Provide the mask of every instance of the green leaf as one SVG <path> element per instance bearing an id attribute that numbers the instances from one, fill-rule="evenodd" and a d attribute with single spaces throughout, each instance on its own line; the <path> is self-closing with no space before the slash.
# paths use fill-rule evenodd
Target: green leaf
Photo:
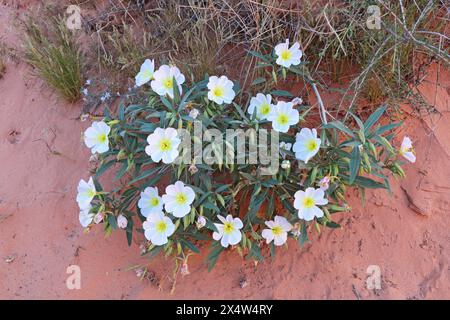
<path id="1" fill-rule="evenodd" d="M 257 78 L 254 80 L 253 81 L 251 85 L 254 86 L 261 84 L 267 81 L 265 80 L 267 79 L 260 77 L 258 78 Z"/>
<path id="2" fill-rule="evenodd" d="M 379 119 L 385 111 L 387 107 L 386 105 L 383 105 L 381 106 L 371 114 L 364 124 L 365 129 L 365 133 L 367 134 L 369 130 Z"/>
<path id="3" fill-rule="evenodd" d="M 160 169 L 159 167 L 156 167 L 152 168 L 143 172 L 138 176 L 129 182 L 129 185 L 133 184 L 152 175 Z"/>
<path id="4" fill-rule="evenodd" d="M 270 63 L 270 60 L 264 55 L 258 52 L 250 50 L 247 50 L 247 51 L 249 54 L 254 56 L 268 63 Z"/>
<path id="5" fill-rule="evenodd" d="M 339 121 L 334 121 L 322 126 L 326 129 L 332 128 L 336 129 L 354 138 L 355 136 L 353 132 L 341 122 Z"/>
<path id="6" fill-rule="evenodd" d="M 186 247 L 195 253 L 199 253 L 200 251 L 196 246 L 189 241 L 185 239 L 180 239 L 180 241 L 184 247 Z"/>
<path id="7" fill-rule="evenodd" d="M 269 93 L 276 96 L 285 97 L 293 97 L 293 96 L 290 92 L 283 90 L 274 90 Z"/>
<path id="8" fill-rule="evenodd" d="M 357 175 L 358 175 L 359 170 L 361 162 L 361 155 L 359 150 L 359 146 L 357 146 L 353 148 L 351 155 L 349 166 L 350 171 L 349 184 L 353 184 Z"/>
<path id="9" fill-rule="evenodd" d="M 210 272 L 217 262 L 218 259 L 220 255 L 225 248 L 223 248 L 220 244 L 220 242 L 213 244 L 207 258 L 208 270 L 208 272 Z"/>
<path id="10" fill-rule="evenodd" d="M 102 164 L 97 170 L 95 174 L 96 179 L 97 178 L 99 177 L 105 172 L 112 166 L 116 163 L 116 160 L 114 159 Z"/>

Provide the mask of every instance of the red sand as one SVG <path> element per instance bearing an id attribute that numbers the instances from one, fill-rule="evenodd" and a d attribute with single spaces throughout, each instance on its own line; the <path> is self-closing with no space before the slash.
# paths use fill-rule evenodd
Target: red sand
<path id="1" fill-rule="evenodd" d="M 441 70 L 438 78 L 436 65 L 429 70 L 429 75 L 420 89 L 430 103 L 435 105 L 440 114 L 431 118 L 423 114 L 423 121 L 410 116 L 398 134 L 397 144 L 406 133 L 413 139 L 417 153 L 417 163 L 406 166 L 407 179 L 393 182 L 393 196 L 382 190 L 367 193 L 367 202 L 364 208 L 354 191 L 349 191 L 353 211 L 335 216 L 343 228 L 337 230 L 323 229 L 322 235 L 312 234 L 312 243 L 300 249 L 295 242 L 289 243 L 289 250 L 279 250 L 275 260 L 267 259 L 256 267 L 252 262 L 242 260 L 236 252 L 228 252 L 221 257 L 215 269 L 208 274 L 204 261 L 207 249 L 200 255 L 191 256 L 189 263 L 190 276 L 178 277 L 175 293 L 170 294 L 173 261 L 159 257 L 149 262 L 149 269 L 155 273 L 156 281 L 140 281 L 133 271 L 125 271 L 128 267 L 148 261 L 139 257 L 139 246 L 127 247 L 125 233 L 117 232 L 105 240 L 100 226 L 85 235 L 78 221 L 78 210 L 75 198 L 78 180 L 89 176 L 89 151 L 81 143 L 81 132 L 89 124 L 74 120 L 80 113 L 80 105 L 68 105 L 55 97 L 41 81 L 30 75 L 30 67 L 9 60 L 5 77 L 0 80 L 0 235 L 0 298 L 113 299 L 313 299 L 425 299 L 450 298 L 449 251 L 450 159 L 450 72 Z M 0 36 L 10 45 L 17 46 L 12 28 L 8 27 L 11 10 L 0 4 Z M 81 290 L 68 290 L 66 286 L 66 268 L 73 263 L 81 267 Z M 367 267 L 375 264 L 381 268 L 382 288 L 375 291 L 366 289 Z M 244 281 L 247 285 L 243 288 L 239 285 Z"/>

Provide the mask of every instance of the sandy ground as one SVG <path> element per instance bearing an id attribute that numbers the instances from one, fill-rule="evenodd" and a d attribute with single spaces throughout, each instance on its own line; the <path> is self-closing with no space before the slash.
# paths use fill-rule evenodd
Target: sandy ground
<path id="1" fill-rule="evenodd" d="M 418 159 L 416 164 L 406 166 L 407 179 L 393 182 L 393 195 L 383 191 L 367 192 L 367 204 L 363 207 L 355 191 L 349 191 L 353 211 L 335 216 L 344 228 L 312 235 L 313 242 L 300 249 L 294 242 L 289 243 L 289 250 L 280 250 L 275 260 L 267 259 L 256 267 L 252 262 L 242 260 L 235 251 L 224 254 L 213 271 L 208 273 L 204 261 L 207 250 L 189 259 L 190 276 L 179 276 L 174 294 L 170 294 L 172 261 L 159 257 L 149 262 L 139 257 L 138 244 L 127 247 L 124 233 L 117 232 L 105 240 L 100 227 L 85 235 L 78 222 L 78 211 L 75 197 L 78 180 L 89 176 L 89 151 L 82 144 L 80 136 L 89 123 L 78 121 L 80 106 L 64 104 L 41 81 L 30 75 L 31 69 L 23 63 L 9 60 L 5 77 L 0 82 L 0 298 L 17 299 L 33 298 L 60 299 L 290 299 L 423 299 L 450 298 L 449 249 L 450 161 L 450 72 L 433 67 L 419 90 L 440 113 L 432 117 L 423 115 L 423 121 L 410 116 L 396 138 L 397 144 L 406 133 L 415 143 Z M 0 37 L 9 45 L 18 46 L 11 23 L 12 10 L 0 4 Z M 81 267 L 81 290 L 68 290 L 66 286 L 66 267 L 76 264 Z M 380 290 L 366 289 L 367 268 L 372 265 L 380 266 L 382 285 Z M 155 281 L 141 281 L 128 267 L 146 262 L 155 276 Z M 405 105 L 405 112 L 412 111 Z"/>

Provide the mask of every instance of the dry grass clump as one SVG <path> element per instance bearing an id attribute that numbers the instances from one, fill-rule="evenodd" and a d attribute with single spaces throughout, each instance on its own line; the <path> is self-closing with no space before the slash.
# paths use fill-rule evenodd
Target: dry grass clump
<path id="1" fill-rule="evenodd" d="M 63 19 L 60 17 L 51 20 L 44 25 L 40 25 L 30 20 L 25 24 L 26 32 L 25 46 L 26 52 L 26 61 L 34 67 L 37 75 L 41 77 L 62 96 L 70 102 L 76 102 L 81 96 L 80 88 L 83 84 L 82 65 L 82 58 L 79 48 L 71 31 L 66 27 Z"/>

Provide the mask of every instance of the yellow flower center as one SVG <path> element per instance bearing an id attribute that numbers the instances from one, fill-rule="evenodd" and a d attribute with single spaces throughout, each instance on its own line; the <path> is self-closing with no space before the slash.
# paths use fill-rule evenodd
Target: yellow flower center
<path id="1" fill-rule="evenodd" d="M 104 143 L 107 139 L 107 135 L 103 133 L 101 134 L 99 134 L 97 138 L 99 143 Z"/>
<path id="2" fill-rule="evenodd" d="M 212 94 L 217 97 L 222 97 L 224 95 L 224 91 L 222 87 L 217 86 L 212 89 Z"/>
<path id="3" fill-rule="evenodd" d="M 156 207 L 159 203 L 159 199 L 156 197 L 152 197 L 154 198 L 151 198 L 149 202 L 151 206 Z"/>
<path id="4" fill-rule="evenodd" d="M 287 50 L 283 50 L 281 53 L 281 59 L 284 60 L 289 60 L 292 56 L 292 54 L 290 50 L 286 49 Z"/>
<path id="5" fill-rule="evenodd" d="M 224 225 L 224 234 L 228 234 L 232 233 L 235 229 L 233 224 L 230 222 L 225 222 Z"/>
<path id="6" fill-rule="evenodd" d="M 162 221 L 157 222 L 156 227 L 156 231 L 159 233 L 164 233 L 166 231 L 167 227 L 167 225 L 165 221 L 161 220 Z"/>
<path id="7" fill-rule="evenodd" d="M 303 204 L 305 208 L 310 208 L 314 206 L 315 204 L 315 200 L 313 198 L 309 197 L 305 197 L 303 201 Z"/>
<path id="8" fill-rule="evenodd" d="M 86 192 L 86 196 L 91 198 L 95 196 L 96 194 L 96 192 L 92 189 L 91 189 Z"/>
<path id="9" fill-rule="evenodd" d="M 166 78 L 163 82 L 163 84 L 164 88 L 168 89 L 172 89 L 173 87 L 173 78 Z"/>
<path id="10" fill-rule="evenodd" d="M 265 103 L 261 105 L 260 109 L 260 113 L 263 115 L 268 115 L 270 112 L 270 105 L 267 103 Z"/>
<path id="11" fill-rule="evenodd" d="M 272 231 L 275 236 L 278 236 L 282 234 L 283 233 L 283 229 L 279 226 L 276 226 L 272 228 Z"/>
<path id="12" fill-rule="evenodd" d="M 161 151 L 167 151 L 171 150 L 172 146 L 172 144 L 170 140 L 166 138 L 162 139 L 161 139 L 160 143 L 160 147 L 159 145 Z"/>
<path id="13" fill-rule="evenodd" d="M 289 117 L 285 114 L 279 114 L 277 120 L 278 123 L 282 125 L 284 125 L 288 124 L 289 120 Z"/>
<path id="14" fill-rule="evenodd" d="M 413 147 L 404 147 L 406 148 L 401 148 L 400 153 L 402 155 L 408 152 L 416 153 L 415 152 Z"/>
<path id="15" fill-rule="evenodd" d="M 315 139 L 310 139 L 312 140 L 307 141 L 306 146 L 307 150 L 311 152 L 316 150 L 316 149 L 318 145 Z"/>
<path id="16" fill-rule="evenodd" d="M 180 192 L 176 195 L 175 199 L 177 203 L 177 204 L 182 205 L 186 203 L 187 199 L 186 195 L 185 194 Z"/>

